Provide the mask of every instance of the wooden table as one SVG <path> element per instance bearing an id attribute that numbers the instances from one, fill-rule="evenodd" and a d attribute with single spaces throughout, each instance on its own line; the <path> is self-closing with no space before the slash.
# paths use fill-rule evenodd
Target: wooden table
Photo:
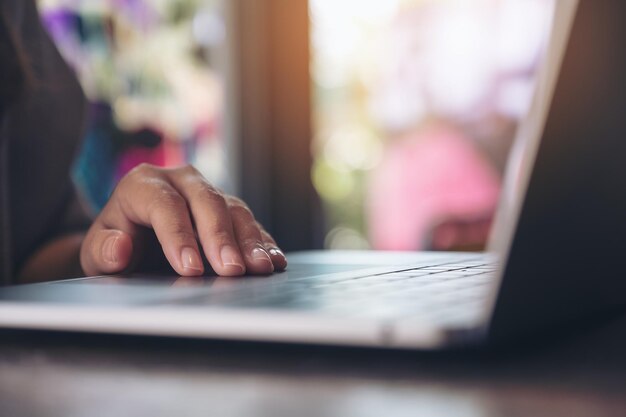
<path id="1" fill-rule="evenodd" d="M 505 352 L 406 353 L 256 344 L 22 332 L 0 332 L 0 417 L 177 416 L 339 416 L 343 417 L 426 416 L 626 416 L 626 319 L 625 315 L 564 336 L 556 336 L 532 346 L 518 346 Z"/>

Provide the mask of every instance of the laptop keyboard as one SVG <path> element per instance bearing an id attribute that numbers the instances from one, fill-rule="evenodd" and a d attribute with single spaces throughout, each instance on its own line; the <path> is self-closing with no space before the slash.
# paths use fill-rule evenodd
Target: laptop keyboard
<path id="1" fill-rule="evenodd" d="M 194 305 L 203 304 L 220 307 L 283 309 L 303 311 L 314 311 L 344 317 L 378 318 L 398 320 L 417 317 L 431 320 L 450 322 L 476 320 L 484 310 L 497 266 L 482 257 L 474 261 L 401 268 L 397 270 L 372 273 L 340 274 L 292 279 L 285 275 L 277 274 L 271 277 L 226 282 L 223 286 L 201 296 L 177 300 L 174 304 Z"/>
<path id="2" fill-rule="evenodd" d="M 482 311 L 490 290 L 496 268 L 493 264 L 478 263 L 471 265 L 448 265 L 407 269 L 323 284 L 313 285 L 313 288 L 324 288 L 324 295 L 332 304 L 335 309 L 354 312 L 357 305 L 361 304 L 363 308 L 360 313 L 352 313 L 361 316 L 375 316 L 398 319 L 419 315 L 442 319 L 470 318 Z"/>

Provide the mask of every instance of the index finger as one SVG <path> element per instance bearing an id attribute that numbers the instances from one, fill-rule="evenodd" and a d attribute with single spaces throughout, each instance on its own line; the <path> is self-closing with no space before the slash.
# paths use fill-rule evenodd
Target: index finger
<path id="1" fill-rule="evenodd" d="M 198 236 L 207 259 L 217 274 L 225 276 L 232 276 L 243 275 L 246 271 L 244 260 L 234 236 L 233 223 L 224 197 L 218 190 L 208 183 L 200 173 L 190 166 L 186 168 L 171 171 L 169 175 L 172 182 L 177 189 L 185 198 L 190 208 Z"/>

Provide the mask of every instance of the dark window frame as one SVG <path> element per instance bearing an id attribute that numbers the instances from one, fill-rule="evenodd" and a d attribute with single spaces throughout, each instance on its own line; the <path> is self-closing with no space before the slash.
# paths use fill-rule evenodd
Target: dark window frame
<path id="1" fill-rule="evenodd" d="M 308 0 L 229 0 L 226 12 L 229 37 L 228 45 L 227 86 L 229 101 L 226 105 L 226 126 L 231 156 L 237 161 L 235 177 L 236 191 L 251 207 L 258 219 L 275 238 L 283 249 L 288 251 L 321 248 L 323 230 L 320 219 L 320 205 L 311 181 L 312 153 L 311 93 Z"/>

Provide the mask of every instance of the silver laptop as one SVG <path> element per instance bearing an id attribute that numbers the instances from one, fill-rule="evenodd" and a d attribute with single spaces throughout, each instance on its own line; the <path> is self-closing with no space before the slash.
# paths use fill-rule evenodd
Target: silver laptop
<path id="1" fill-rule="evenodd" d="M 92 277 L 47 284 L 19 286 L 0 290 L 0 328 L 36 329 L 256 341 L 425 349 L 506 342 L 622 308 L 626 303 L 626 29 L 626 1 L 562 0 L 558 2 L 547 62 L 543 67 L 531 116 L 522 128 L 512 154 L 500 208 L 488 253 L 476 254 L 442 253 L 314 252 L 291 254 L 289 270 L 269 277 L 191 279 L 176 277 Z"/>

